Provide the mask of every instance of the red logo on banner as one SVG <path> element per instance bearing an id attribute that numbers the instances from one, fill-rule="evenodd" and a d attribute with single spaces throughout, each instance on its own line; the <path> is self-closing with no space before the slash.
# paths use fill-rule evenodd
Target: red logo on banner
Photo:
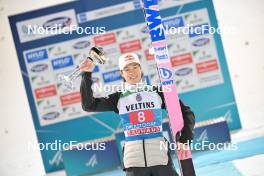
<path id="1" fill-rule="evenodd" d="M 141 49 L 141 45 L 140 40 L 132 40 L 134 41 L 128 41 L 130 42 L 121 43 L 119 46 L 122 54 L 123 53 L 130 52 L 134 51 L 139 50 Z"/>
<path id="2" fill-rule="evenodd" d="M 150 122 L 154 121 L 154 116 L 152 110 L 144 110 L 146 111 L 133 112 L 129 113 L 130 123 L 133 124 L 138 124 L 146 122 Z"/>
<path id="3" fill-rule="evenodd" d="M 116 42 L 116 38 L 114 33 L 108 33 L 106 34 L 94 37 L 94 39 L 95 45 L 102 46 L 112 44 Z"/>
<path id="4" fill-rule="evenodd" d="M 53 96 L 57 94 L 56 91 L 55 85 L 50 85 L 52 86 L 49 86 L 41 88 L 35 89 L 35 95 L 37 99 L 39 99 L 47 97 Z"/>
<path id="5" fill-rule="evenodd" d="M 192 57 L 191 53 L 187 53 L 183 54 L 171 57 L 171 62 L 173 67 L 174 67 L 187 64 L 192 63 Z"/>
<path id="6" fill-rule="evenodd" d="M 218 65 L 216 60 L 209 60 L 211 61 L 207 61 L 196 64 L 196 68 L 198 73 L 203 73 L 213 71 L 218 70 Z"/>
<path id="7" fill-rule="evenodd" d="M 152 133 L 160 132 L 161 130 L 162 129 L 158 126 L 154 126 L 154 127 L 143 128 L 130 130 L 127 131 L 127 135 L 130 136 L 145 134 Z"/>
<path id="8" fill-rule="evenodd" d="M 154 60 L 154 55 L 150 54 L 149 51 L 150 50 L 145 50 L 145 55 L 147 60 Z"/>
<path id="9" fill-rule="evenodd" d="M 68 105 L 76 103 L 79 103 L 81 101 L 81 97 L 79 92 L 74 92 L 76 93 L 71 93 L 60 97 L 61 102 L 62 106 Z"/>

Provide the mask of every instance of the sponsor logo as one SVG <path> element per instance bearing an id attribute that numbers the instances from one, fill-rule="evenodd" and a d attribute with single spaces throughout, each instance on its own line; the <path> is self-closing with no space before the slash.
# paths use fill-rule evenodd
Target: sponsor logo
<path id="1" fill-rule="evenodd" d="M 155 55 L 155 59 L 161 61 L 159 60 L 164 60 L 168 59 L 168 55 L 167 54 L 163 54 L 161 55 Z"/>
<path id="2" fill-rule="evenodd" d="M 175 72 L 175 75 L 180 76 L 185 76 L 190 74 L 191 72 L 192 74 L 193 69 L 189 67 L 184 68 L 180 69 Z"/>
<path id="3" fill-rule="evenodd" d="M 154 60 L 154 55 L 149 53 L 149 49 L 148 49 L 144 51 L 146 58 L 146 60 Z"/>
<path id="4" fill-rule="evenodd" d="M 89 47 L 91 43 L 88 41 L 82 41 L 75 43 L 73 46 L 74 49 L 83 49 Z"/>
<path id="5" fill-rule="evenodd" d="M 172 27 L 176 28 L 181 27 L 185 26 L 184 25 L 184 21 L 182 16 L 178 16 L 180 17 L 171 18 L 173 19 L 163 20 L 162 22 L 163 26 L 167 29 L 170 29 Z"/>
<path id="6" fill-rule="evenodd" d="M 220 83 L 221 80 L 222 82 L 221 75 L 217 73 L 216 74 L 212 74 L 200 77 L 200 83 L 206 83 L 204 84 L 209 83 L 216 82 Z"/>
<path id="7" fill-rule="evenodd" d="M 56 47 L 52 47 L 48 48 L 48 50 L 51 58 L 52 57 L 56 56 L 65 55 L 67 52 L 66 51 L 61 48 L 63 47 L 58 46 Z"/>
<path id="8" fill-rule="evenodd" d="M 126 106 L 126 110 L 129 111 L 127 112 L 132 111 L 144 109 L 150 109 L 155 108 L 155 106 L 154 102 L 142 102 L 138 103 L 129 105 Z"/>
<path id="9" fill-rule="evenodd" d="M 172 77 L 172 73 L 169 69 L 165 68 L 159 68 L 160 75 L 162 78 L 163 79 L 170 79 Z"/>
<path id="10" fill-rule="evenodd" d="M 162 61 L 162 60 L 166 62 L 169 62 L 168 51 L 166 45 L 164 46 L 158 46 L 154 47 L 154 49 L 155 57 L 156 61 Z"/>
<path id="11" fill-rule="evenodd" d="M 200 23 L 204 21 L 203 15 L 202 17 L 199 17 L 199 14 L 194 13 L 192 14 L 186 14 L 185 16 L 185 20 L 188 21 L 189 24 L 192 24 L 197 23 L 195 24 Z"/>
<path id="12" fill-rule="evenodd" d="M 52 35 L 64 34 L 68 34 L 73 31 L 77 27 L 76 16 L 74 9 L 69 9 L 71 10 L 66 10 L 56 13 L 49 14 L 35 18 L 32 18 L 28 20 L 18 22 L 16 25 L 17 26 L 19 38 L 21 43 L 31 41 L 48 37 Z"/>
<path id="13" fill-rule="evenodd" d="M 120 54 L 119 48 L 115 46 L 113 47 L 111 47 L 107 48 L 109 47 L 104 48 L 104 52 L 108 55 L 115 54 Z"/>
<path id="14" fill-rule="evenodd" d="M 77 15 L 80 23 L 83 23 L 88 21 L 86 13 L 81 13 Z"/>
<path id="15" fill-rule="evenodd" d="M 104 84 L 105 83 L 107 83 L 119 80 L 122 80 L 122 78 L 120 74 L 120 70 L 114 70 L 114 71 L 103 73 Z"/>
<path id="16" fill-rule="evenodd" d="M 59 17 L 49 20 L 43 24 L 43 28 L 48 30 L 53 29 L 59 29 L 65 27 L 70 26 L 72 22 L 71 18 L 67 17 Z"/>
<path id="17" fill-rule="evenodd" d="M 149 1 L 144 1 L 144 7 L 146 15 L 146 19 L 149 25 L 148 26 L 150 31 L 149 31 L 151 38 L 152 42 L 160 41 L 165 39 L 164 31 L 162 27 L 160 14 L 158 9 L 155 7 L 158 7 L 158 1 L 156 0 L 147 0 Z"/>
<path id="18" fill-rule="evenodd" d="M 55 104 L 52 100 L 51 102 L 51 99 L 47 100 L 45 100 L 41 99 L 43 100 L 38 100 L 37 103 L 38 107 L 45 111 L 48 111 L 49 109 L 53 109 L 57 107 L 56 102 Z"/>
<path id="19" fill-rule="evenodd" d="M 41 88 L 35 89 L 35 94 L 37 99 L 39 99 L 47 97 L 53 96 L 57 94 L 56 91 L 55 85 L 50 85 L 52 86 L 48 86 Z"/>
<path id="20" fill-rule="evenodd" d="M 30 63 L 42 60 L 48 59 L 48 54 L 46 49 L 40 49 L 42 50 L 31 51 L 33 52 L 26 53 L 26 58 L 28 63 Z"/>
<path id="21" fill-rule="evenodd" d="M 161 76 L 162 80 L 161 84 L 164 85 L 169 85 L 173 84 L 173 80 L 172 78 L 173 74 L 172 73 L 169 69 L 165 68 L 159 68 L 160 78 Z"/>
<path id="22" fill-rule="evenodd" d="M 31 69 L 32 72 L 40 72 L 44 71 L 48 69 L 48 64 L 40 64 L 33 66 Z"/>
<path id="23" fill-rule="evenodd" d="M 212 58 L 212 54 L 210 53 L 206 50 L 200 51 L 202 50 L 196 50 L 192 52 L 193 56 L 200 60 L 203 60 Z"/>
<path id="24" fill-rule="evenodd" d="M 100 46 L 108 45 L 111 44 L 116 43 L 116 40 L 115 33 L 108 33 L 106 34 L 94 37 L 94 39 L 95 45 Z"/>
<path id="25" fill-rule="evenodd" d="M 198 39 L 193 42 L 192 45 L 196 47 L 199 47 L 207 45 L 210 41 L 210 39 L 208 38 L 200 38 L 202 39 Z"/>
<path id="26" fill-rule="evenodd" d="M 73 92 L 75 93 L 71 93 L 60 97 L 61 102 L 62 106 L 73 104 L 78 103 L 81 101 L 81 97 L 79 92 Z"/>
<path id="27" fill-rule="evenodd" d="M 133 130 L 128 130 L 127 132 L 127 136 L 132 136 L 146 134 L 161 132 L 161 128 L 158 126 L 153 126 L 155 127 L 141 128 Z"/>
<path id="28" fill-rule="evenodd" d="M 100 66 L 96 65 L 93 70 L 92 73 L 100 72 L 99 71 L 99 67 Z"/>
<path id="29" fill-rule="evenodd" d="M 135 37 L 134 33 L 128 30 L 121 30 L 116 32 L 117 37 L 124 41 L 125 40 L 130 40 L 134 38 L 135 38 Z"/>
<path id="30" fill-rule="evenodd" d="M 34 35 L 34 34 L 33 30 L 29 30 L 29 27 L 27 25 L 23 25 L 22 24 L 21 29 L 23 33 L 24 34 L 28 36 L 30 36 Z"/>
<path id="31" fill-rule="evenodd" d="M 132 41 L 127 42 L 123 43 L 122 42 L 119 46 L 122 54 L 123 53 L 130 52 L 139 50 L 141 49 L 141 45 L 140 40 L 134 40 Z"/>
<path id="32" fill-rule="evenodd" d="M 209 33 L 209 24 L 207 23 L 206 23 L 199 25 L 191 26 L 189 30 L 189 37 L 192 37 L 190 38 L 194 37 L 207 34 Z"/>
<path id="33" fill-rule="evenodd" d="M 54 70 L 55 70 L 71 66 L 73 65 L 73 61 L 72 56 L 68 56 L 60 58 L 59 58 L 52 60 L 52 65 Z"/>
<path id="34" fill-rule="evenodd" d="M 58 112 L 48 112 L 50 113 L 46 113 L 46 114 L 42 116 L 42 119 L 47 120 L 52 120 L 57 118 L 58 116 L 59 118 L 60 113 Z"/>
<path id="35" fill-rule="evenodd" d="M 137 102 L 142 101 L 142 96 L 139 94 L 137 94 L 136 97 L 136 101 L 139 101 Z"/>
<path id="36" fill-rule="evenodd" d="M 171 62 L 173 67 L 174 67 L 178 66 L 192 63 L 192 54 L 190 53 L 184 53 L 186 54 L 182 54 L 175 56 L 171 57 Z"/>
<path id="37" fill-rule="evenodd" d="M 154 47 L 154 52 L 167 52 L 167 47 L 165 46 L 161 46 L 157 47 Z"/>
<path id="38" fill-rule="evenodd" d="M 207 61 L 199 63 L 196 64 L 196 67 L 198 74 L 203 73 L 209 72 L 213 71 L 218 70 L 218 65 L 216 60 L 211 60 Z"/>
<path id="39" fill-rule="evenodd" d="M 31 79 L 31 80 L 34 85 L 42 87 L 43 86 L 51 84 L 52 82 L 50 81 L 53 81 L 47 78 L 49 77 L 45 77 L 47 76 L 43 74 L 43 75 L 40 76 L 36 75 L 32 76 Z"/>

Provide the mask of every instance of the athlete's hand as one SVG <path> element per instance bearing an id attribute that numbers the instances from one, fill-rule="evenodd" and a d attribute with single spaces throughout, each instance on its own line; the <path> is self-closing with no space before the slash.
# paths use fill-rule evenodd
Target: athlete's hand
<path id="1" fill-rule="evenodd" d="M 92 72 L 93 68 L 94 70 L 95 65 L 91 60 L 87 59 L 86 59 L 80 63 L 79 66 L 80 70 L 83 72 Z"/>
<path id="2" fill-rule="evenodd" d="M 179 142 L 177 142 L 177 154 L 179 158 L 187 159 L 189 156 L 190 148 L 189 150 L 189 145 L 188 144 L 184 144 Z"/>

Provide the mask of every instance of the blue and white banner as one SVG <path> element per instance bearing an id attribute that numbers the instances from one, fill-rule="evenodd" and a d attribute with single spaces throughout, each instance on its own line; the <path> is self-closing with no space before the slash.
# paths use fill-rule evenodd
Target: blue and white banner
<path id="1" fill-rule="evenodd" d="M 64 166 L 67 174 L 69 176 L 84 175 L 91 174 L 95 174 L 99 172 L 110 170 L 119 167 L 121 163 L 120 162 L 117 147 L 117 145 L 114 138 L 110 139 L 101 139 L 101 140 L 85 142 L 73 145 L 71 148 L 62 152 Z"/>

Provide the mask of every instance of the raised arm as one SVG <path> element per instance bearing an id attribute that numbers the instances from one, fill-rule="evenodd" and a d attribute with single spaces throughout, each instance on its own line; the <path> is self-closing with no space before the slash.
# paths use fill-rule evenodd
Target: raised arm
<path id="1" fill-rule="evenodd" d="M 94 64 L 90 61 L 86 59 L 79 66 L 82 72 L 83 72 L 82 77 L 82 79 L 80 89 L 82 106 L 83 110 L 89 112 L 94 112 L 113 111 L 117 113 L 118 113 L 117 104 L 119 97 L 119 93 L 115 93 L 108 96 L 109 97 L 94 98 L 93 93 L 93 91 L 91 87 L 93 83 L 92 79 L 92 75 L 91 71 L 93 70 L 94 66 Z"/>

